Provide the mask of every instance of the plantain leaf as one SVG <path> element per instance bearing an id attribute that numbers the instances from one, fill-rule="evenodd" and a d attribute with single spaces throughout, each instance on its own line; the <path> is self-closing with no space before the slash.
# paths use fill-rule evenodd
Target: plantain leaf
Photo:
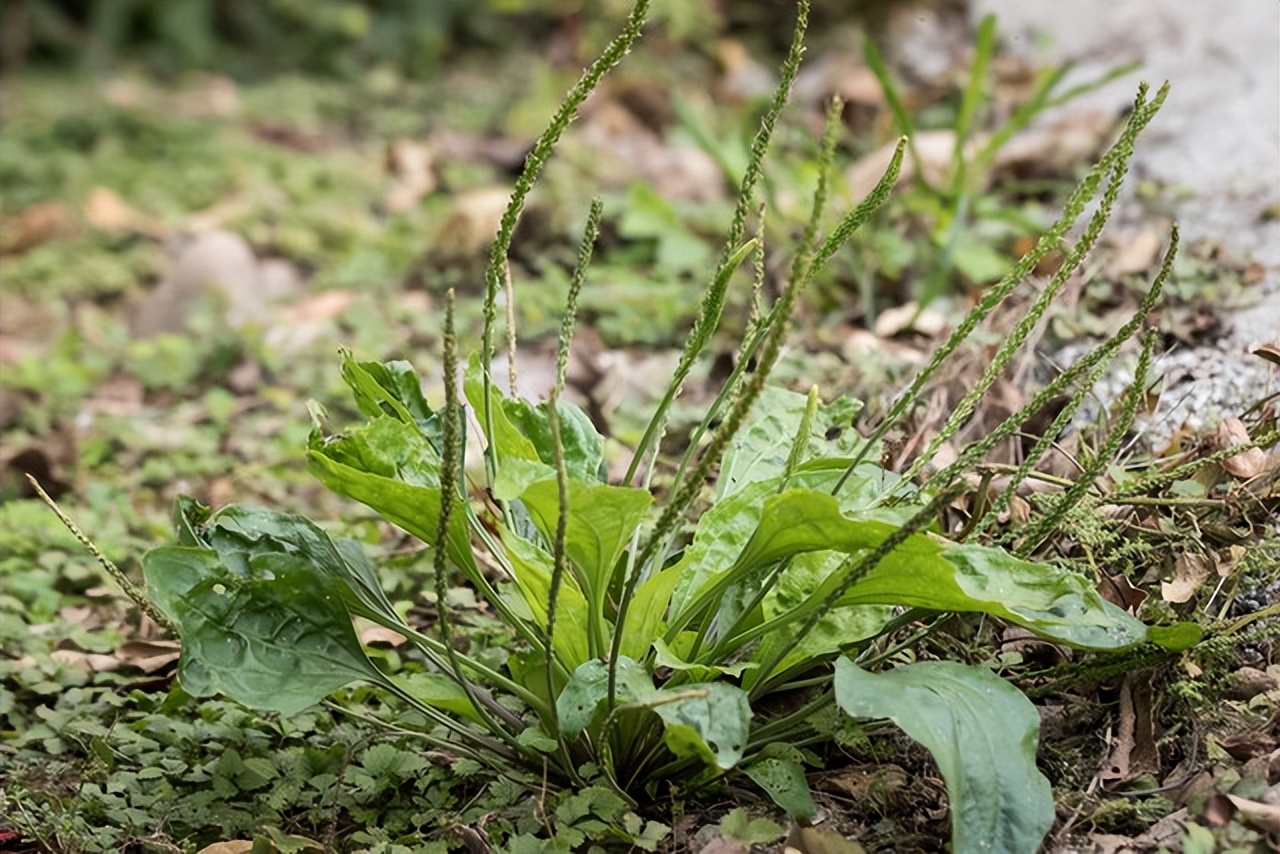
<path id="1" fill-rule="evenodd" d="M 720 682 L 689 685 L 663 691 L 661 701 L 652 706 L 664 722 L 664 742 L 677 757 L 696 756 L 723 770 L 731 768 L 741 759 L 748 739 L 751 713 L 746 692 L 736 686 Z"/>
<path id="2" fill-rule="evenodd" d="M 308 455 L 309 470 L 331 490 L 365 504 L 394 524 L 429 544 L 436 545 L 440 503 L 439 461 L 424 436 L 413 426 L 388 417 L 381 417 L 326 443 L 313 439 Z M 463 513 L 454 513 L 451 518 L 446 546 L 450 560 L 472 579 L 480 578 L 480 571 L 471 550 L 466 518 Z"/>
<path id="3" fill-rule="evenodd" d="M 348 595 L 341 580 L 318 573 L 298 555 L 278 553 L 254 554 L 236 569 L 226 566 L 214 550 L 186 547 L 162 547 L 148 552 L 142 561 L 150 595 L 176 627 L 183 643 L 179 677 L 184 689 L 196 696 L 223 695 L 252 707 L 292 714 L 316 703 L 335 690 L 358 679 L 385 686 L 386 680 L 366 657 L 355 634 L 344 600 Z"/>
<path id="4" fill-rule="evenodd" d="M 765 757 L 752 763 L 742 770 L 747 776 L 769 795 L 771 799 L 793 819 L 811 820 L 817 811 L 809 789 L 803 767 L 798 761 L 777 757 Z"/>
<path id="5" fill-rule="evenodd" d="M 573 737 L 589 726 L 596 712 L 608 697 L 608 668 L 599 658 L 583 662 L 574 672 L 555 703 L 561 733 Z M 647 672 L 635 661 L 626 657 L 620 657 L 616 668 L 617 696 L 624 703 L 646 703 L 659 694 Z"/>
<path id="6" fill-rule="evenodd" d="M 908 538 L 841 596 L 836 607 L 859 605 L 903 605 L 940 611 L 983 612 L 1005 619 L 1052 640 L 1084 649 L 1113 650 L 1131 647 L 1147 639 L 1145 624 L 1103 599 L 1084 578 L 1048 565 L 1026 561 L 995 548 L 947 543 L 922 533 Z M 897 530 L 898 522 L 877 511 L 844 515 L 835 497 L 810 489 L 792 489 L 764 501 L 759 522 L 738 557 L 723 575 L 730 578 L 756 572 L 785 558 L 826 549 L 856 556 L 876 547 Z M 720 594 L 709 584 L 699 596 L 704 600 Z M 821 586 L 814 593 L 827 598 L 834 592 Z"/>
<path id="7" fill-rule="evenodd" d="M 790 449 L 779 441 L 780 437 L 794 437 L 803 420 L 807 403 L 805 395 L 774 386 L 766 386 L 741 429 L 735 434 L 726 453 L 717 482 L 717 497 L 722 500 L 748 484 L 775 478 L 783 473 Z M 848 458 L 854 454 L 863 441 L 852 424 L 863 407 L 862 402 L 842 396 L 828 404 L 820 405 L 800 457 L 801 463 L 824 458 Z M 876 453 L 868 455 L 874 459 L 880 456 Z"/>
<path id="8" fill-rule="evenodd" d="M 834 689 L 837 706 L 857 718 L 888 718 L 932 754 L 946 782 L 952 813 L 952 851 L 956 854 L 1030 854 L 1038 850 L 1055 817 L 1051 786 L 1035 765 L 1040 720 L 1037 711 L 1021 692 L 985 668 L 946 662 L 918 662 L 878 674 L 865 672 L 843 657 L 836 662 Z"/>

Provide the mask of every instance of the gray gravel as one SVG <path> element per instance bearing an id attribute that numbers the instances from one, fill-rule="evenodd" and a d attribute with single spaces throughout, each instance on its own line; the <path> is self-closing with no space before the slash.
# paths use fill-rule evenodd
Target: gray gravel
<path id="1" fill-rule="evenodd" d="M 1131 101 L 1139 79 L 1156 86 L 1168 79 L 1173 86 L 1166 104 L 1137 145 L 1132 174 L 1189 193 L 1175 211 L 1186 245 L 1204 237 L 1221 245 L 1230 256 L 1261 263 L 1266 271 L 1250 307 L 1225 312 L 1223 336 L 1209 345 L 1163 355 L 1156 368 L 1167 378 L 1160 409 L 1147 426 L 1154 440 L 1183 424 L 1198 430 L 1240 411 L 1280 386 L 1277 370 L 1249 351 L 1280 336 L 1280 221 L 1264 219 L 1263 212 L 1280 204 L 1280 4 L 1270 0 L 1057 0 L 973 0 L 970 11 L 975 21 L 990 11 L 998 16 L 998 30 L 1008 46 L 1039 61 L 1077 60 L 1074 76 L 1082 81 L 1130 60 L 1141 59 L 1144 67 L 1089 96 L 1079 107 L 1122 108 Z M 1118 392 L 1127 378 L 1121 370 L 1098 390 L 1108 399 Z"/>

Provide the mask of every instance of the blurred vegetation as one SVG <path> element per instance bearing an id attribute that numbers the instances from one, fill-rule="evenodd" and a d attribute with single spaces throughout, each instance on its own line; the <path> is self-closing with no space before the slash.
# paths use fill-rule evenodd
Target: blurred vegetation
<path id="1" fill-rule="evenodd" d="M 618 0 L 262 0 L 256 3 L 233 0 L 110 0 L 88 3 L 81 0 L 14 0 L 4 6 L 4 58 L 9 69 L 24 63 L 55 64 L 101 72 L 124 62 L 137 62 L 159 75 L 218 69 L 243 80 L 286 71 L 353 79 L 372 65 L 386 66 L 409 77 L 428 77 L 452 57 L 478 49 L 502 50 L 514 44 L 540 40 L 567 26 L 584 37 L 573 49 L 589 54 L 606 35 L 597 22 L 612 19 L 627 6 Z M 713 36 L 728 23 L 730 4 L 668 2 L 658 3 L 657 24 L 672 41 L 699 41 Z M 787 3 L 751 3 L 745 20 L 758 20 L 761 13 L 782 18 Z"/>

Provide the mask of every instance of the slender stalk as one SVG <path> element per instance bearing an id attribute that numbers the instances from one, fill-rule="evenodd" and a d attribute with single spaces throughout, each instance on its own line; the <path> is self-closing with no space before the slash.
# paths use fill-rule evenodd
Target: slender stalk
<path id="1" fill-rule="evenodd" d="M 1118 162 L 1127 158 L 1137 134 L 1148 124 L 1163 103 L 1168 91 L 1167 82 L 1150 102 L 1146 100 L 1147 84 L 1140 85 L 1134 108 L 1120 137 L 1105 153 L 1071 194 L 1064 206 L 1063 213 L 1050 229 L 1041 236 L 1032 250 L 1022 257 L 1001 281 L 990 287 L 936 352 L 929 362 L 903 391 L 854 457 L 833 490 L 836 495 L 866 455 L 919 397 L 924 385 L 934 376 L 955 350 L 994 309 L 1035 267 L 1052 249 L 1056 248 L 1093 198 L 1104 177 L 1113 171 Z"/>
<path id="2" fill-rule="evenodd" d="M 558 141 L 587 97 L 599 84 L 604 75 L 626 55 L 639 37 L 650 7 L 650 0 L 636 0 L 624 27 L 569 91 L 547 128 L 535 143 L 516 182 L 493 244 L 485 277 L 486 290 L 483 306 L 484 321 L 481 358 L 483 390 L 482 424 L 487 444 L 485 455 L 486 470 L 491 483 L 495 474 L 494 437 L 490 393 L 492 383 L 491 366 L 494 349 L 493 339 L 497 298 L 516 224 L 529 194 Z"/>
<path id="3" fill-rule="evenodd" d="M 456 387 L 458 364 L 454 308 L 455 292 L 451 289 L 446 293 L 443 361 L 445 400 L 443 413 L 440 506 L 437 535 L 438 546 L 434 551 L 434 570 L 439 632 L 452 677 L 462 688 L 476 713 L 485 727 L 511 745 L 516 746 L 516 737 L 496 720 L 485 703 L 480 700 L 470 679 L 465 673 L 453 642 L 454 632 L 447 602 L 448 560 L 446 544 L 458 485 L 461 480 L 462 463 L 459 448 L 458 426 L 461 414 Z"/>
<path id="4" fill-rule="evenodd" d="M 26 479 L 41 499 L 58 518 L 67 529 L 89 552 L 119 586 L 126 595 L 145 614 L 158 625 L 175 634 L 176 630 L 167 617 L 128 578 L 114 563 L 101 552 L 93 541 L 88 538 L 70 517 L 44 489 L 35 477 L 28 473 Z"/>
<path id="5" fill-rule="evenodd" d="M 720 322 L 732 273 L 751 250 L 751 242 L 741 246 L 756 184 L 762 175 L 763 161 L 768 149 L 777 120 L 788 99 L 804 49 L 804 38 L 808 22 L 809 0 L 799 0 L 791 45 L 783 65 L 779 83 L 753 140 L 749 161 L 739 188 L 737 202 L 718 265 L 701 303 L 699 313 L 670 383 L 634 452 L 624 483 L 633 483 L 640 464 L 652 445 L 658 444 L 665 429 L 669 410 L 699 355 L 704 351 Z"/>
<path id="6" fill-rule="evenodd" d="M 1074 484 L 1065 490 L 1049 512 L 1030 525 L 1023 533 L 1023 545 L 1018 551 L 1022 556 L 1031 553 L 1085 495 L 1105 468 L 1113 462 L 1133 422 L 1137 409 L 1147 390 L 1147 377 L 1157 337 L 1155 330 L 1149 330 L 1143 341 L 1143 347 L 1133 381 L 1121 402 L 1120 414 L 1108 438 Z"/>

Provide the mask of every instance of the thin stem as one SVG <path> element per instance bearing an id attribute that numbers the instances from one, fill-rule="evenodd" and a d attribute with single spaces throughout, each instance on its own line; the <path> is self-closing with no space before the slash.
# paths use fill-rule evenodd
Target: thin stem
<path id="1" fill-rule="evenodd" d="M 604 75 L 626 55 L 639 37 L 650 6 L 650 0 L 637 0 L 623 28 L 585 72 L 566 96 L 547 127 L 526 158 L 524 168 L 517 180 L 490 251 L 490 257 L 485 276 L 486 293 L 483 305 L 484 321 L 481 358 L 483 393 L 482 423 L 487 444 L 485 455 L 486 471 L 490 481 L 494 480 L 496 466 L 491 396 L 493 343 L 497 296 L 516 224 L 528 196 L 558 141 L 587 97 L 599 84 Z"/>
<path id="2" fill-rule="evenodd" d="M 443 361 L 445 400 L 443 415 L 440 490 L 440 509 L 436 541 L 440 544 L 433 556 L 439 630 L 444 650 L 454 681 L 460 685 L 484 726 L 514 747 L 516 743 L 515 736 L 498 723 L 485 704 L 477 697 L 470 679 L 465 675 L 453 640 L 453 627 L 447 601 L 448 561 L 446 544 L 458 484 L 461 479 L 461 456 L 459 450 L 458 426 L 461 414 L 456 387 L 458 364 L 454 308 L 456 295 L 451 288 L 446 294 Z"/>

